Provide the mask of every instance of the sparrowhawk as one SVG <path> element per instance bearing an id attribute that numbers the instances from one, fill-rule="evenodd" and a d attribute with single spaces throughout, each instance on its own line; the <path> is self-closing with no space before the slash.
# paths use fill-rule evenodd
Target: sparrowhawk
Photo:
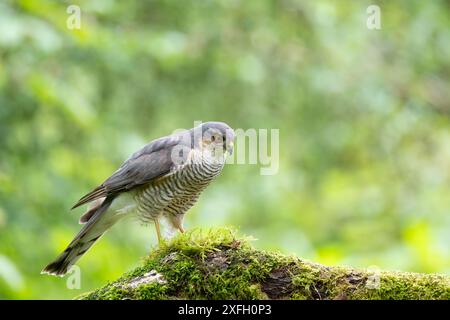
<path id="1" fill-rule="evenodd" d="M 154 140 L 135 153 L 121 165 L 122 166 L 100 185 L 79 200 L 72 209 L 91 202 L 91 206 L 80 219 L 83 227 L 60 256 L 44 268 L 42 273 L 57 275 L 64 275 L 73 264 L 112 226 L 124 216 L 135 215 L 143 222 L 154 223 L 159 241 L 161 242 L 160 219 L 164 218 L 172 228 L 184 233 L 183 224 L 184 213 L 193 206 L 200 194 L 208 185 L 223 169 L 226 157 L 233 150 L 234 132 L 227 124 L 220 122 L 207 122 L 191 129 Z"/>

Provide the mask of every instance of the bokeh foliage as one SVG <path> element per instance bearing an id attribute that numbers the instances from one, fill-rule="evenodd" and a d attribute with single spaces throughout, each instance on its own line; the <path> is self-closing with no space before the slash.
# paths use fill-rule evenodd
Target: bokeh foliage
<path id="1" fill-rule="evenodd" d="M 0 298 L 70 298 L 106 283 L 139 264 L 140 258 L 155 245 L 154 231 L 131 220 L 116 225 L 78 264 L 82 271 L 81 290 L 68 290 L 64 279 L 39 275 L 40 269 L 63 249 L 80 227 L 76 222 L 81 209 L 69 214 L 72 203 L 111 174 L 129 154 L 153 138 L 171 133 L 174 129 L 191 127 L 195 120 L 221 120 L 235 128 L 280 129 L 280 170 L 276 176 L 261 176 L 257 165 L 229 165 L 186 217 L 186 227 L 232 225 L 259 239 L 255 244 L 259 248 L 276 249 L 323 263 L 420 272 L 450 273 L 450 6 L 448 1 L 362 1 L 238 0 L 66 1 L 8 0 L 0 2 Z M 367 6 L 376 2 L 382 9 L 382 30 L 367 30 Z M 66 8 L 71 4 L 81 6 L 81 30 L 68 30 Z"/>

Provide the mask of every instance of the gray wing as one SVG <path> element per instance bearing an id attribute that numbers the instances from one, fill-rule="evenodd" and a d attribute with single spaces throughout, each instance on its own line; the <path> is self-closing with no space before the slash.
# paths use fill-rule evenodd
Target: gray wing
<path id="1" fill-rule="evenodd" d="M 140 150 L 133 154 L 129 159 L 125 161 L 119 169 L 99 186 L 81 198 L 72 208 L 72 209 L 100 198 L 107 197 L 113 197 L 122 192 L 125 192 L 168 174 L 174 166 L 171 155 L 173 147 L 177 145 L 181 139 L 179 136 L 168 136 L 152 141 Z"/>

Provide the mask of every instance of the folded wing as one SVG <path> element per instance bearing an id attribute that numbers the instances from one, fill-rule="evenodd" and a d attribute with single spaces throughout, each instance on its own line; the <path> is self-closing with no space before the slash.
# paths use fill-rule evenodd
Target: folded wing
<path id="1" fill-rule="evenodd" d="M 172 160 L 172 149 L 181 139 L 177 137 L 169 136 L 151 142 L 143 148 L 134 154 L 111 176 L 102 184 L 81 198 L 71 209 L 101 198 L 111 198 L 121 193 L 150 182 L 155 179 L 162 177 L 169 174 L 174 164 Z"/>

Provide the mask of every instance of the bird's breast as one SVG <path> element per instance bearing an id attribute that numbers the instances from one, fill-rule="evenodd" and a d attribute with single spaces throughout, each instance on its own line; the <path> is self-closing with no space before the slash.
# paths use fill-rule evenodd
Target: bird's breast
<path id="1" fill-rule="evenodd" d="M 208 185 L 222 170 L 224 164 L 219 164 L 204 162 L 199 163 L 188 163 L 177 168 L 170 174 L 162 178 L 153 181 L 137 192 L 135 199 L 136 199 L 138 215 L 144 220 L 154 220 L 163 212 L 174 214 L 184 214 L 195 202 L 200 194 Z"/>

